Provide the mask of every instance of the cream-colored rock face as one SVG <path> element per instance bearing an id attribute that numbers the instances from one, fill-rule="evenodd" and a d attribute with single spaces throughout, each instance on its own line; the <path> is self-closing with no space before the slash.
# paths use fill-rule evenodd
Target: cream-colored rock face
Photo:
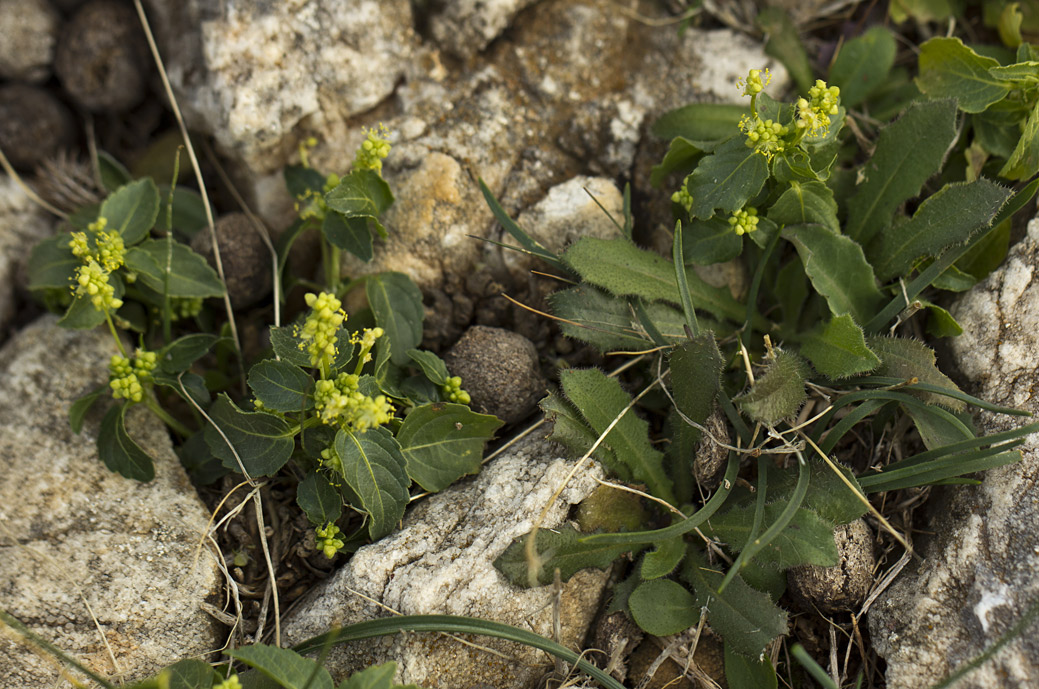
<path id="1" fill-rule="evenodd" d="M 100 330 L 85 332 L 61 329 L 49 315 L 23 330 L 0 351 L 0 547 L 0 606 L 95 672 L 121 682 L 146 676 L 182 657 L 199 656 L 222 645 L 212 621 L 199 606 L 220 591 L 214 558 L 197 548 L 209 517 L 173 452 L 165 427 L 141 407 L 130 412 L 128 433 L 157 459 L 155 480 L 143 485 L 112 473 L 98 459 L 94 443 L 99 417 L 89 417 L 80 436 L 69 430 L 67 411 L 72 400 L 106 381 L 106 365 L 113 346 L 109 334 Z M 0 635 L 0 686 L 9 689 L 34 689 L 64 686 L 54 665 Z"/>

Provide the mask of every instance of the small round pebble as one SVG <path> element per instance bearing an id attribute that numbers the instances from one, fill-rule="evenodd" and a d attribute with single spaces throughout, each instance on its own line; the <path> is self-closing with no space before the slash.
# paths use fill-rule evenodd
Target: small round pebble
<path id="1" fill-rule="evenodd" d="M 236 308 L 245 308 L 256 303 L 268 295 L 272 288 L 272 258 L 266 245 L 245 213 L 230 213 L 219 218 L 215 225 L 228 292 L 232 305 Z M 209 229 L 204 227 L 193 239 L 191 245 L 194 250 L 204 256 L 215 269 L 216 264 Z"/>
<path id="2" fill-rule="evenodd" d="M 0 0 L 0 78 L 31 83 L 45 82 L 50 76 L 60 22 L 60 16 L 47 0 Z"/>
<path id="3" fill-rule="evenodd" d="M 74 121 L 70 112 L 60 100 L 43 88 L 21 84 L 13 84 L 0 87 L 0 148 L 14 167 L 27 171 L 71 144 L 74 138 Z"/>
<path id="4" fill-rule="evenodd" d="M 862 604 L 873 583 L 873 570 L 875 563 L 872 532 L 861 518 L 848 524 L 836 527 L 834 535 L 839 557 L 838 564 L 828 567 L 809 565 L 792 568 L 787 572 L 788 592 L 800 608 L 806 611 L 818 610 L 830 614 L 855 610 Z"/>

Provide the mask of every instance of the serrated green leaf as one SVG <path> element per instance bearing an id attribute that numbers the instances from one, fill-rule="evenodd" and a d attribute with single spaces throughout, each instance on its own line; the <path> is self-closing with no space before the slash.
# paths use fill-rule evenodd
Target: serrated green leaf
<path id="1" fill-rule="evenodd" d="M 220 338 L 215 335 L 204 333 L 196 333 L 183 336 L 163 347 L 158 353 L 158 364 L 161 369 L 169 373 L 178 373 L 186 370 L 198 359 L 207 353 Z"/>
<path id="2" fill-rule="evenodd" d="M 407 415 L 396 437 L 407 464 L 407 474 L 426 491 L 436 492 L 442 490 L 462 476 L 478 473 L 482 460 L 484 444 L 491 439 L 503 422 L 494 416 L 473 412 L 465 405 L 438 402 L 417 407 Z"/>
<path id="3" fill-rule="evenodd" d="M 341 178 L 340 183 L 325 195 L 326 203 L 330 209 L 340 214 L 347 220 L 357 218 L 371 220 L 379 233 L 384 236 L 385 231 L 379 221 L 379 216 L 394 202 L 394 197 L 388 185 L 377 171 L 366 169 L 358 169 Z"/>
<path id="4" fill-rule="evenodd" d="M 867 507 L 827 463 L 816 458 L 806 460 L 809 477 L 809 487 L 801 506 L 831 525 L 840 525 L 850 523 L 867 512 Z M 795 490 L 797 478 L 795 471 L 774 470 L 769 473 L 769 499 L 781 504 L 790 499 Z M 850 469 L 839 464 L 835 465 L 847 481 L 857 488 L 859 496 L 863 493 Z"/>
<path id="5" fill-rule="evenodd" d="M 633 619 L 645 632 L 658 636 L 666 636 L 679 633 L 697 624 L 700 616 L 700 609 L 693 595 L 684 587 L 675 581 L 666 579 L 654 579 L 640 584 L 628 597 L 628 605 Z"/>
<path id="6" fill-rule="evenodd" d="M 753 420 L 771 425 L 796 414 L 806 398 L 805 386 L 808 370 L 803 360 L 796 353 L 779 350 L 765 372 L 755 383 L 751 390 L 733 400 Z"/>
<path id="7" fill-rule="evenodd" d="M 368 529 L 370 538 L 375 540 L 391 532 L 402 517 L 409 500 L 408 487 L 410 483 L 406 469 L 406 461 L 397 440 L 385 428 L 377 427 L 361 433 L 340 430 L 336 436 L 334 447 L 340 462 L 339 468 L 345 481 L 361 501 L 359 507 L 368 513 L 370 520 Z"/>
<path id="8" fill-rule="evenodd" d="M 758 11 L 755 23 L 766 34 L 765 53 L 781 61 L 801 91 L 806 93 L 813 83 L 812 75 L 813 71 L 804 47 L 800 40 L 797 27 L 787 10 L 780 6 L 767 6 Z"/>
<path id="9" fill-rule="evenodd" d="M 708 608 L 708 622 L 713 630 L 722 636 L 727 646 L 731 646 L 734 651 L 750 657 L 758 657 L 769 641 L 787 632 L 787 613 L 775 605 L 767 594 L 751 588 L 738 575 L 731 581 L 722 594 L 716 593 L 724 575 L 710 567 L 698 552 L 692 549 L 683 569 L 683 578 L 692 585 L 696 595 L 696 609 Z"/>
<path id="10" fill-rule="evenodd" d="M 866 99 L 869 94 L 883 84 L 894 63 L 896 51 L 896 42 L 890 30 L 882 26 L 874 26 L 861 35 L 844 43 L 830 68 L 828 81 L 841 89 L 841 103 L 850 109 Z"/>
<path id="11" fill-rule="evenodd" d="M 971 182 L 949 184 L 923 201 L 911 219 L 880 232 L 867 248 L 867 254 L 878 278 L 885 281 L 906 273 L 915 260 L 922 256 L 935 256 L 951 245 L 965 243 L 972 234 L 988 226 L 998 211 L 1011 195 L 1012 191 L 986 179 L 982 178 Z"/>
<path id="12" fill-rule="evenodd" d="M 70 405 L 68 413 L 70 428 L 75 434 L 79 434 L 82 429 L 83 422 L 86 415 L 94 404 L 109 388 L 107 385 L 103 385 L 82 396 Z"/>
<path id="13" fill-rule="evenodd" d="M 660 116 L 653 124 L 650 131 L 655 136 L 662 139 L 670 139 L 683 138 L 692 142 L 706 142 L 723 140 L 738 134 L 738 123 L 743 116 L 749 114 L 749 108 L 743 105 L 706 103 L 694 103 L 667 112 Z"/>
<path id="14" fill-rule="evenodd" d="M 703 425 L 715 407 L 715 401 L 721 385 L 721 374 L 724 367 L 724 363 L 712 333 L 708 332 L 695 338 L 672 351 L 669 361 L 672 392 L 677 410 L 692 422 Z M 700 431 L 691 426 L 687 441 L 695 443 L 699 439 Z"/>
<path id="15" fill-rule="evenodd" d="M 704 157 L 687 179 L 686 188 L 693 198 L 691 216 L 703 219 L 711 218 L 717 209 L 727 213 L 740 209 L 761 190 L 769 174 L 767 162 L 764 157 L 745 145 L 743 137 L 736 137 L 718 146 L 714 153 Z"/>
<path id="16" fill-rule="evenodd" d="M 160 203 L 158 188 L 150 178 L 145 178 L 127 184 L 121 187 L 105 199 L 100 208 L 99 216 L 107 220 L 106 232 L 118 231 L 127 247 L 135 244 L 147 235 L 148 231 L 155 225 Z"/>
<path id="17" fill-rule="evenodd" d="M 552 425 L 551 439 L 567 448 L 574 457 L 582 456 L 594 445 L 597 435 L 574 406 L 555 392 L 552 392 L 538 404 Z M 600 444 L 592 455 L 624 480 L 630 480 L 630 473 L 625 465 L 619 462 L 611 449 Z"/>
<path id="18" fill-rule="evenodd" d="M 653 495 L 669 502 L 675 502 L 670 481 L 663 469 L 662 454 L 651 446 L 648 436 L 648 424 L 629 410 L 605 437 L 604 443 L 614 451 L 618 460 L 626 466 L 635 480 L 645 483 Z M 595 369 L 567 369 L 560 374 L 561 385 L 567 397 L 575 406 L 597 434 L 602 434 L 620 413 L 628 407 L 631 399 L 616 380 Z"/>
<path id="19" fill-rule="evenodd" d="M 226 394 L 221 394 L 208 412 L 212 422 L 219 428 L 223 435 L 210 425 L 205 430 L 205 439 L 214 455 L 220 459 L 225 467 L 234 471 L 242 471 L 228 443 L 233 446 L 246 471 L 253 477 L 273 475 L 288 461 L 296 444 L 288 422 L 279 417 L 262 412 L 244 412 L 234 404 Z"/>
<path id="20" fill-rule="evenodd" d="M 736 234 L 732 226 L 723 218 L 716 216 L 706 221 L 694 219 L 682 232 L 684 258 L 686 265 L 708 265 L 728 261 L 739 256 L 743 248 L 743 238 Z"/>
<path id="21" fill-rule="evenodd" d="M 312 407 L 314 402 L 310 395 L 314 382 L 313 378 L 299 367 L 289 362 L 270 359 L 258 362 L 250 370 L 248 376 L 248 385 L 264 408 L 279 412 L 298 412 Z"/>
<path id="22" fill-rule="evenodd" d="M 638 296 L 650 301 L 663 300 L 673 304 L 681 304 L 673 264 L 657 254 L 641 249 L 625 239 L 607 240 L 585 236 L 571 245 L 564 255 L 564 260 L 588 282 L 619 296 Z M 694 306 L 718 317 L 741 323 L 745 316 L 745 308 L 735 300 L 726 288 L 715 288 L 708 285 L 692 270 L 687 270 L 687 281 Z"/>
<path id="23" fill-rule="evenodd" d="M 953 37 L 934 37 L 921 44 L 918 58 L 919 72 L 916 83 L 922 92 L 932 98 L 956 98 L 960 109 L 970 113 L 978 113 L 1007 95 L 1011 89 L 1004 81 L 990 75 L 989 69 L 1000 65 L 995 59 L 981 56 L 963 43 L 961 39 Z"/>
<path id="24" fill-rule="evenodd" d="M 124 402 L 116 404 L 109 408 L 102 421 L 97 438 L 97 448 L 100 459 L 110 470 L 130 479 L 146 482 L 154 478 L 154 463 L 152 457 L 143 450 L 128 434 L 125 427 L 125 417 L 129 404 Z"/>
<path id="25" fill-rule="evenodd" d="M 76 269 L 84 263 L 80 258 L 75 256 L 69 247 L 70 233 L 62 233 L 37 243 L 33 248 L 28 264 L 29 286 L 31 290 L 51 288 L 64 289 L 72 289 Z"/>
<path id="26" fill-rule="evenodd" d="M 448 382 L 450 375 L 446 366 L 442 359 L 432 352 L 414 349 L 409 349 L 406 354 L 422 369 L 424 374 L 429 381 L 436 385 L 441 386 Z"/>
<path id="27" fill-rule="evenodd" d="M 795 512 L 792 520 L 783 530 L 757 553 L 756 557 L 784 568 L 808 564 L 823 566 L 831 566 L 837 563 L 838 556 L 833 536 L 833 524 L 805 507 L 801 507 Z M 714 516 L 708 522 L 706 530 L 734 550 L 741 551 L 750 536 L 754 513 L 753 505 L 732 509 Z M 764 522 L 766 526 L 776 521 L 786 506 L 785 500 L 766 505 L 764 511 Z"/>
<path id="28" fill-rule="evenodd" d="M 960 390 L 955 383 L 938 369 L 934 352 L 920 341 L 906 338 L 882 337 L 868 337 L 867 344 L 881 359 L 881 365 L 874 373 L 880 376 L 888 376 L 906 380 L 916 378 L 920 382 L 956 391 Z M 909 389 L 910 393 L 927 403 L 943 406 L 958 412 L 965 408 L 965 403 L 957 399 L 937 394 Z"/>
<path id="29" fill-rule="evenodd" d="M 955 267 L 968 274 L 978 281 L 983 279 L 1003 262 L 1008 252 L 1012 223 L 1008 218 L 986 233 L 971 248 L 965 255 L 956 262 Z"/>
<path id="30" fill-rule="evenodd" d="M 374 256 L 374 237 L 369 227 L 367 218 L 348 218 L 336 212 L 332 211 L 327 213 L 322 221 L 321 230 L 327 241 L 335 247 L 348 251 L 364 262 L 370 262 Z"/>
<path id="31" fill-rule="evenodd" d="M 494 562 L 494 566 L 513 584 L 525 588 L 554 582 L 554 570 L 559 569 L 561 581 L 567 581 L 579 570 L 591 567 L 602 569 L 609 567 L 617 557 L 627 552 L 641 550 L 642 546 L 582 544 L 578 539 L 583 535 L 568 523 L 556 530 L 539 529 L 535 539 L 537 562 L 528 564 L 526 553 L 528 534 L 518 537 Z"/>
<path id="32" fill-rule="evenodd" d="M 201 255 L 197 254 L 184 244 L 166 239 L 158 240 L 147 240 L 128 250 L 125 258 L 127 268 L 137 273 L 143 283 L 160 294 L 166 294 L 171 297 L 204 298 L 224 295 L 224 287 L 216 272 Z"/>
<path id="33" fill-rule="evenodd" d="M 901 118 L 881 130 L 874 154 L 861 170 L 865 178 L 849 201 L 847 234 L 861 244 L 866 244 L 881 230 L 889 225 L 896 209 L 906 200 L 919 194 L 924 182 L 939 170 L 946 153 L 957 137 L 956 124 L 956 102 L 951 100 L 922 101 L 911 106 Z"/>
<path id="34" fill-rule="evenodd" d="M 305 513 L 312 524 L 320 526 L 336 521 L 340 518 L 342 511 L 342 498 L 339 493 L 320 472 L 312 471 L 300 482 L 297 488 L 296 502 Z"/>
<path id="35" fill-rule="evenodd" d="M 837 207 L 832 190 L 821 182 L 805 182 L 791 181 L 789 187 L 768 210 L 768 218 L 780 225 L 796 225 L 810 223 L 819 224 L 838 234 L 840 229 L 837 217 Z"/>
<path id="36" fill-rule="evenodd" d="M 658 541 L 654 550 L 646 554 L 643 559 L 640 571 L 643 580 L 651 580 L 666 576 L 672 572 L 681 562 L 685 555 L 686 545 L 684 539 L 679 537 Z"/>
<path id="37" fill-rule="evenodd" d="M 863 331 L 849 315 L 845 314 L 835 317 L 820 330 L 808 333 L 801 345 L 800 351 L 812 364 L 817 371 L 832 379 L 844 378 L 871 371 L 880 365 L 880 360 L 866 345 Z"/>
<path id="38" fill-rule="evenodd" d="M 724 660 L 725 674 L 728 685 L 733 688 L 760 689 L 778 689 L 778 678 L 769 658 L 760 655 L 753 658 L 733 650 L 731 644 L 725 644 Z"/>
<path id="39" fill-rule="evenodd" d="M 255 669 L 265 676 L 273 680 L 286 689 L 333 689 L 333 680 L 327 670 L 312 660 L 301 656 L 293 650 L 259 644 L 226 650 L 227 655 Z"/>
<path id="40" fill-rule="evenodd" d="M 782 236 L 794 244 L 802 261 L 805 272 L 816 291 L 826 299 L 831 312 L 835 315 L 849 314 L 859 323 L 866 323 L 881 306 L 882 296 L 876 285 L 873 269 L 867 261 L 860 246 L 847 236 L 836 234 L 819 225 L 786 226 L 782 231 Z"/>
<path id="41" fill-rule="evenodd" d="M 548 297 L 551 312 L 560 319 L 561 330 L 566 336 L 591 344 L 603 352 L 619 350 L 636 351 L 654 346 L 653 342 L 632 312 L 627 300 L 614 297 L 590 285 L 583 284 L 577 287 L 556 292 Z M 657 302 L 646 304 L 645 310 L 657 331 L 667 341 L 673 343 L 685 339 L 685 319 L 681 312 L 666 304 Z"/>
<path id="42" fill-rule="evenodd" d="M 421 292 L 406 274 L 394 272 L 386 272 L 369 276 L 365 284 L 366 293 L 378 326 L 384 328 L 385 334 L 380 340 L 380 347 L 389 345 L 391 361 L 398 366 L 404 366 L 410 362 L 408 350 L 417 348 L 421 341 L 424 315 Z"/>
<path id="43" fill-rule="evenodd" d="M 1012 180 L 1027 180 L 1039 171 L 1039 102 L 1037 102 L 1023 126 L 1018 142 L 1012 153 L 1003 167 L 999 172 L 999 176 Z"/>

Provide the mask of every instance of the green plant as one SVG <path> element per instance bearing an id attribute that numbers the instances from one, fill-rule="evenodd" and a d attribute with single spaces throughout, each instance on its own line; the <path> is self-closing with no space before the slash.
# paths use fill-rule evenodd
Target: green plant
<path id="1" fill-rule="evenodd" d="M 595 369 L 561 371 L 560 390 L 541 402 L 557 440 L 582 457 L 594 456 L 621 481 L 639 484 L 656 503 L 665 506 L 641 531 L 608 533 L 536 529 L 515 542 L 495 563 L 510 580 L 525 587 L 639 555 L 631 575 L 616 591 L 612 610 L 625 610 L 647 632 L 667 636 L 706 620 L 724 639 L 727 676 L 741 686 L 776 687 L 775 669 L 762 653 L 788 630 L 787 612 L 777 606 L 791 566 L 836 564 L 833 528 L 871 513 L 890 530 L 868 495 L 924 485 L 972 482 L 968 474 L 1020 460 L 1014 447 L 1039 424 L 978 438 L 967 407 L 1025 416 L 966 395 L 937 367 L 934 353 L 917 338 L 896 336 L 897 329 L 921 329 L 913 314 L 928 313 L 927 332 L 936 337 L 956 336 L 961 328 L 931 294 L 968 289 L 1003 260 L 1012 215 L 1029 204 L 1037 190 L 1039 132 L 1034 132 L 1038 64 L 1025 43 L 1005 66 L 985 63 L 985 74 L 961 75 L 956 66 L 983 60 L 955 39 L 933 39 L 921 48 L 919 92 L 905 73 L 893 70 L 894 38 L 878 27 L 847 43 L 830 70 L 835 87 L 818 79 L 801 98 L 782 103 L 766 95 L 767 75 L 753 69 L 742 88 L 750 107 L 696 104 L 667 113 L 653 127 L 654 134 L 672 140 L 668 154 L 653 171 L 654 184 L 680 173 L 685 179 L 671 198 L 676 221 L 670 261 L 633 242 L 633 219 L 627 211 L 615 239 L 582 238 L 558 256 L 548 251 L 508 217 L 486 186 L 481 187 L 493 212 L 522 250 L 540 257 L 574 285 L 549 297 L 563 333 L 606 352 L 639 356 L 625 376 L 642 390 L 633 399 L 620 381 Z M 693 481 L 699 445 L 727 450 L 725 473 L 713 494 Z M 695 268 L 735 260 L 751 279 L 741 294 L 706 283 Z M 998 109 L 1007 137 L 1020 131 L 1018 146 L 988 146 L 983 116 Z M 724 415 L 733 441 L 706 431 L 708 418 L 717 408 Z M 888 462 L 866 442 L 905 448 L 908 457 Z M 972 88 L 980 81 L 1000 89 L 975 104 Z M 864 109 L 897 118 L 878 131 Z M 974 139 L 962 136 L 960 112 L 971 112 Z M 1020 183 L 1013 190 L 983 175 Z M 844 126 L 853 116 L 858 137 Z"/>

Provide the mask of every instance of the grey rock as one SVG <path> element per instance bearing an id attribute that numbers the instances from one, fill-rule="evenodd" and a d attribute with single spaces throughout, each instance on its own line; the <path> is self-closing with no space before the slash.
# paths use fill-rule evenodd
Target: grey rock
<path id="1" fill-rule="evenodd" d="M 477 325 L 469 328 L 443 357 L 451 374 L 462 378 L 462 385 L 472 398 L 472 407 L 479 412 L 496 415 L 507 423 L 515 423 L 527 416 L 546 393 L 547 385 L 540 372 L 538 355 L 533 343 L 521 335 L 504 329 Z"/>
<path id="2" fill-rule="evenodd" d="M 873 552 L 873 534 L 863 519 L 858 519 L 835 529 L 834 537 L 839 559 L 838 564 L 828 567 L 808 565 L 791 568 L 787 573 L 788 592 L 803 611 L 810 612 L 817 610 L 829 614 L 847 611 L 856 611 L 865 599 L 873 583 L 873 570 L 876 562 Z"/>
<path id="3" fill-rule="evenodd" d="M 926 558 L 915 570 L 904 573 L 870 610 L 869 623 L 874 646 L 888 662 L 887 683 L 894 689 L 928 687 L 983 652 L 1018 620 L 1039 595 L 1039 486 L 1035 483 L 1039 467 L 1039 437 L 1032 435 L 1021 446 L 1023 462 L 987 471 L 980 487 L 958 488 L 942 495 L 928 529 L 937 533 L 923 551 Z M 1039 219 L 1030 222 L 1027 237 L 1012 249 L 1004 265 L 964 296 L 951 310 L 965 331 L 950 344 L 960 370 L 972 384 L 971 392 L 993 403 L 1039 412 L 1034 390 L 1039 380 L 1035 365 L 1039 336 Z M 991 687 L 1039 687 L 1039 636 L 1027 630 L 995 656 L 955 685 L 959 689 Z M 1019 419 L 982 414 L 978 422 L 979 432 L 996 432 L 1020 425 Z"/>
<path id="4" fill-rule="evenodd" d="M 528 533 L 549 499 L 572 469 L 574 462 L 559 458 L 558 447 L 535 436 L 519 443 L 487 465 L 479 476 L 463 481 L 415 505 L 406 516 L 401 531 L 360 549 L 332 579 L 318 588 L 282 626 L 283 640 L 292 644 L 336 626 L 388 615 L 387 607 L 403 614 L 453 614 L 500 621 L 551 636 L 552 586 L 521 589 L 507 582 L 491 564 L 515 538 Z M 334 676 L 342 677 L 369 664 L 397 660 L 397 682 L 436 688 L 469 687 L 481 683 L 504 688 L 532 687 L 552 661 L 540 651 L 483 637 L 476 642 L 506 655 L 504 659 L 449 637 L 433 634 L 410 634 L 336 647 L 330 654 L 327 663 Z M 562 634 L 559 642 L 572 648 L 579 646 L 595 614 L 607 575 L 597 570 L 583 570 L 563 585 L 561 610 Z M 584 466 L 568 484 L 550 510 L 543 526 L 554 528 L 563 523 L 570 507 L 588 495 L 602 476 L 601 468 L 595 463 Z"/>
<path id="5" fill-rule="evenodd" d="M 526 7 L 534 4 L 538 0 L 451 0 L 442 3 L 438 11 L 431 13 L 429 20 L 430 29 L 439 46 L 447 52 L 463 57 L 470 57 L 483 50 L 508 26 L 516 15 Z"/>
<path id="6" fill-rule="evenodd" d="M 45 82 L 50 76 L 57 35 L 60 23 L 60 16 L 47 0 L 0 0 L 0 43 L 0 78 L 31 83 Z"/>
<path id="7" fill-rule="evenodd" d="M 109 471 L 97 458 L 95 439 L 99 418 L 93 414 L 78 437 L 70 431 L 67 414 L 71 401 L 106 381 L 106 365 L 114 347 L 107 331 L 71 331 L 56 327 L 56 319 L 48 315 L 26 328 L 0 350 L 0 461 L 0 606 L 95 672 L 122 681 L 141 678 L 179 658 L 204 654 L 221 645 L 212 621 L 199 605 L 219 592 L 218 572 L 213 557 L 197 548 L 207 527 L 207 515 L 172 450 L 165 428 L 140 406 L 130 411 L 127 432 L 157 458 L 155 480 L 145 484 L 125 479 Z M 0 634 L 0 685 L 8 689 L 36 689 L 60 686 L 56 666 Z"/>
<path id="8" fill-rule="evenodd" d="M 71 113 L 61 101 L 44 88 L 21 84 L 9 84 L 0 87 L 0 147 L 13 166 L 22 170 L 30 170 L 46 159 L 53 156 L 73 141 L 75 125 Z"/>
<path id="9" fill-rule="evenodd" d="M 52 233 L 54 223 L 47 213 L 34 203 L 12 179 L 0 174 L 0 339 L 5 334 L 16 309 L 18 289 L 24 281 L 23 275 L 32 247 Z"/>
<path id="10" fill-rule="evenodd" d="M 272 266 L 273 259 L 266 243 L 245 213 L 229 213 L 218 219 L 214 226 L 220 251 L 225 280 L 232 307 L 241 308 L 251 306 L 271 293 L 273 279 Z M 192 238 L 192 248 L 204 256 L 215 269 L 216 264 L 211 235 L 207 228 Z"/>

